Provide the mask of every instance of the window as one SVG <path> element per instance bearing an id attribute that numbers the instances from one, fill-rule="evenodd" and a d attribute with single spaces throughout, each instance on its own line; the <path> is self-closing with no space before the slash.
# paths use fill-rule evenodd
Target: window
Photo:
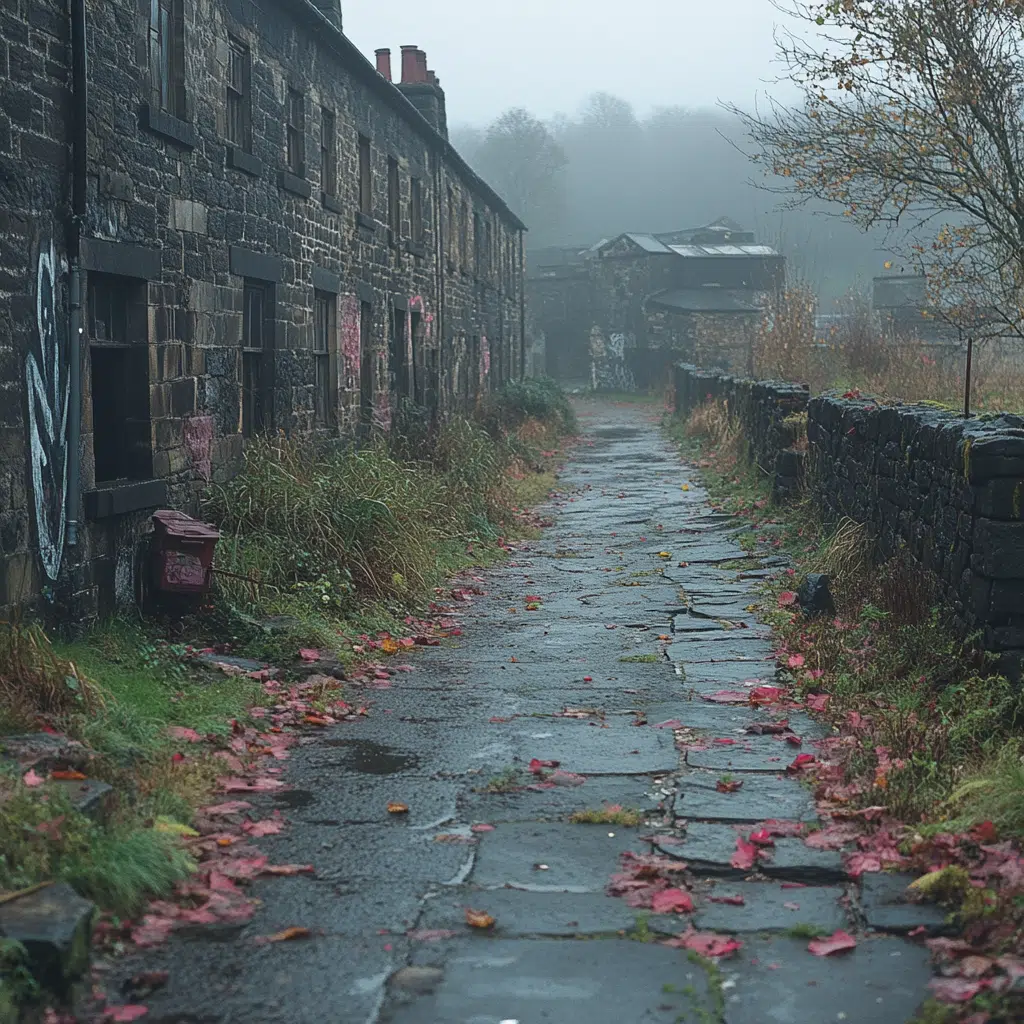
<path id="1" fill-rule="evenodd" d="M 492 236 L 492 226 L 489 218 L 484 223 L 484 243 L 483 250 L 484 264 L 482 270 L 482 276 L 492 280 L 493 277 L 493 266 L 494 258 Z"/>
<path id="2" fill-rule="evenodd" d="M 371 344 L 373 317 L 373 308 L 370 303 L 360 302 L 360 366 L 359 370 L 360 394 L 359 426 L 361 433 L 365 435 L 371 427 L 373 418 L 373 356 Z"/>
<path id="3" fill-rule="evenodd" d="M 405 310 L 393 309 L 390 359 L 391 363 L 392 392 L 400 398 L 411 394 L 408 352 L 409 343 L 408 328 L 408 319 Z"/>
<path id="4" fill-rule="evenodd" d="M 90 273 L 88 284 L 88 319 L 95 478 L 97 484 L 123 479 L 135 480 L 148 479 L 152 476 L 148 326 L 148 311 L 145 297 L 146 285 L 133 279 Z"/>
<path id="5" fill-rule="evenodd" d="M 260 282 L 245 282 L 243 298 L 242 381 L 242 432 L 244 437 L 251 437 L 271 426 L 270 391 L 270 369 L 269 362 L 271 333 L 269 323 L 270 299 L 268 286 Z"/>
<path id="6" fill-rule="evenodd" d="M 468 241 L 469 221 L 468 202 L 464 201 L 461 209 L 460 226 L 460 249 L 462 266 L 464 270 L 468 271 L 469 267 L 469 239 Z"/>
<path id="7" fill-rule="evenodd" d="M 227 138 L 233 145 L 246 152 L 252 152 L 250 74 L 251 60 L 249 48 L 233 37 L 229 37 L 229 53 L 227 86 L 226 90 Z"/>
<path id="8" fill-rule="evenodd" d="M 482 249 L 481 219 L 479 213 L 474 213 L 473 218 L 474 271 L 476 276 L 480 278 L 483 268 Z"/>
<path id="9" fill-rule="evenodd" d="M 369 137 L 359 136 L 358 144 L 359 162 L 359 210 L 367 216 L 373 216 L 372 176 L 371 161 L 371 147 Z"/>
<path id="10" fill-rule="evenodd" d="M 423 243 L 424 232 L 423 227 L 422 192 L 422 184 L 419 178 L 412 178 L 410 182 L 410 236 L 413 243 L 418 245 Z"/>
<path id="11" fill-rule="evenodd" d="M 334 113 L 326 108 L 322 108 L 321 113 L 321 187 L 324 194 L 330 196 L 336 195 L 337 181 L 336 140 L 336 122 Z"/>
<path id="12" fill-rule="evenodd" d="M 448 187 L 447 192 L 447 226 L 448 258 L 450 262 L 454 262 L 456 250 L 456 234 L 458 230 L 455 199 L 453 188 Z"/>
<path id="13" fill-rule="evenodd" d="M 304 97 L 302 93 L 293 89 L 289 89 L 287 97 L 287 121 L 286 132 L 287 154 L 287 170 L 298 177 L 305 177 L 305 154 L 304 150 L 305 134 Z"/>
<path id="14" fill-rule="evenodd" d="M 314 367 L 314 424 L 319 427 L 333 427 L 335 420 L 335 392 L 332 368 L 332 353 L 335 348 L 337 299 L 335 295 L 317 290 L 314 295 L 314 334 L 313 345 Z"/>
<path id="15" fill-rule="evenodd" d="M 396 159 L 388 157 L 388 227 L 396 239 L 400 234 L 401 224 L 399 167 Z"/>
<path id="16" fill-rule="evenodd" d="M 154 105 L 171 115 L 180 118 L 185 117 L 184 62 L 184 31 L 183 0 L 150 0 L 149 36 L 148 41 L 151 84 Z"/>

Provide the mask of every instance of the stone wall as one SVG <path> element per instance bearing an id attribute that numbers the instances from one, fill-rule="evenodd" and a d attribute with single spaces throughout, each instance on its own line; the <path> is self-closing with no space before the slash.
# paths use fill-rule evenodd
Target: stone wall
<path id="1" fill-rule="evenodd" d="M 708 399 L 724 399 L 736 416 L 759 464 L 777 474 L 788 462 L 786 415 L 807 410 L 807 449 L 804 488 L 833 523 L 846 516 L 870 529 L 880 561 L 903 553 L 937 576 L 956 628 L 964 635 L 980 631 L 984 648 L 999 654 L 1006 670 L 1018 674 L 1024 659 L 1024 417 L 1013 415 L 968 419 L 928 406 L 880 404 L 869 398 L 829 394 L 813 397 L 796 385 L 753 381 L 678 365 L 675 372 L 676 412 L 684 417 Z"/>
<path id="2" fill-rule="evenodd" d="M 440 418 L 471 408 L 485 392 L 525 370 L 522 224 L 449 145 L 441 119 L 429 123 L 407 97 L 409 86 L 392 84 L 341 34 L 337 0 L 166 0 L 181 17 L 183 72 L 172 111 L 154 90 L 151 36 L 151 0 L 86 0 L 88 75 L 86 203 L 81 254 L 84 312 L 82 344 L 81 502 L 83 525 L 75 545 L 68 544 L 69 235 L 71 187 L 70 35 L 68 5 L 54 0 L 11 0 L 0 14 L 4 58 L 0 74 L 0 614 L 40 599 L 55 619 L 84 618 L 137 597 L 150 515 L 156 506 L 194 511 L 201 488 L 238 472 L 247 433 L 246 382 L 257 381 L 264 430 L 348 437 L 391 430 L 401 404 Z M 244 52 L 248 138 L 229 140 L 228 73 Z M 246 318 L 259 321 L 258 352 L 247 351 Z M 437 108 L 444 96 L 432 81 L 418 87 Z M 288 128 L 295 95 L 302 115 Z M 246 313 L 258 292 L 261 316 Z M 325 139 L 334 157 L 321 158 Z M 313 342 L 328 338 L 321 356 Z"/>

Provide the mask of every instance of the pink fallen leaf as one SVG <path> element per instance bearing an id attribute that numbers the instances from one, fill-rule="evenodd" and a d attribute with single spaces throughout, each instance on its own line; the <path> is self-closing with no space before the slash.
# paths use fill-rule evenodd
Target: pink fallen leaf
<path id="1" fill-rule="evenodd" d="M 749 836 L 749 841 L 753 844 L 760 846 L 770 846 L 774 845 L 774 838 L 772 832 L 766 828 L 762 828 L 757 830 L 752 831 Z"/>
<path id="2" fill-rule="evenodd" d="M 200 813 L 209 816 L 226 816 L 238 813 L 251 808 L 253 805 L 246 801 L 238 800 L 224 802 L 216 805 L 200 808 Z"/>
<path id="3" fill-rule="evenodd" d="M 137 1020 L 149 1013 L 147 1006 L 136 1004 L 127 1004 L 118 1006 L 107 1006 L 104 1012 L 104 1020 L 118 1024 Z"/>
<path id="4" fill-rule="evenodd" d="M 752 869 L 757 859 L 758 853 L 757 847 L 753 844 L 745 840 L 741 837 L 737 837 L 736 850 L 731 859 L 731 866 L 738 870 L 748 870 Z"/>
<path id="5" fill-rule="evenodd" d="M 768 705 L 776 703 L 782 699 L 785 694 L 785 690 L 780 687 L 764 685 L 756 687 L 750 691 L 749 696 L 750 703 L 756 705 Z"/>
<path id="6" fill-rule="evenodd" d="M 702 695 L 702 699 L 710 702 L 727 704 L 738 703 L 747 703 L 749 699 L 749 694 L 747 691 L 729 690 L 721 690 L 714 693 Z"/>
<path id="7" fill-rule="evenodd" d="M 34 769 L 30 769 L 23 775 L 22 780 L 24 785 L 30 788 L 34 788 L 40 786 L 44 783 L 45 779 L 34 771 Z"/>
<path id="8" fill-rule="evenodd" d="M 785 742 L 796 747 L 802 746 L 802 738 L 795 734 L 789 734 L 785 736 Z"/>
<path id="9" fill-rule="evenodd" d="M 257 838 L 281 833 L 284 827 L 283 822 L 274 820 L 265 820 L 261 821 L 253 822 L 248 821 L 243 823 L 241 827 L 243 833 L 252 837 Z"/>
<path id="10" fill-rule="evenodd" d="M 725 737 L 714 738 L 713 743 L 719 745 L 734 745 L 737 741 L 733 738 Z"/>
<path id="11" fill-rule="evenodd" d="M 777 601 L 780 607 L 789 607 L 793 605 L 797 602 L 797 595 L 791 591 L 784 591 L 779 594 Z"/>
<path id="12" fill-rule="evenodd" d="M 495 827 L 494 825 L 483 823 L 479 823 L 471 826 L 471 832 L 478 833 L 483 833 L 493 831 Z"/>
<path id="13" fill-rule="evenodd" d="M 532 773 L 539 773 L 545 769 L 554 769 L 559 767 L 560 762 L 556 760 L 544 760 L 533 758 L 529 763 L 528 770 Z"/>
<path id="14" fill-rule="evenodd" d="M 837 930 L 830 937 L 813 939 L 808 943 L 808 951 L 817 956 L 828 956 L 836 953 L 853 949 L 857 944 L 856 939 L 843 930 Z"/>
<path id="15" fill-rule="evenodd" d="M 679 888 L 670 888 L 655 892 L 652 897 L 651 908 L 654 913 L 690 913 L 693 909 L 693 902 L 689 893 Z"/>
<path id="16" fill-rule="evenodd" d="M 704 933 L 691 930 L 672 939 L 667 940 L 662 944 L 675 948 L 683 948 L 688 949 L 708 958 L 717 958 L 729 955 L 743 947 L 741 942 L 731 938 L 713 933 Z"/>
<path id="17" fill-rule="evenodd" d="M 279 876 L 293 876 L 301 874 L 310 874 L 314 873 L 314 869 L 313 865 L 282 864 L 284 865 L 266 865 L 260 870 L 259 874 Z"/>
<path id="18" fill-rule="evenodd" d="M 717 897 L 710 897 L 710 902 L 719 903 L 734 906 L 745 906 L 745 897 L 741 894 L 730 895 Z"/>
<path id="19" fill-rule="evenodd" d="M 970 1001 L 985 986 L 981 980 L 969 979 L 959 977 L 945 978 L 932 978 L 929 982 L 929 987 L 936 998 L 942 1002 L 959 1003 Z"/>
<path id="20" fill-rule="evenodd" d="M 320 660 L 321 656 L 321 652 L 315 649 L 304 648 L 299 650 L 299 656 L 303 661 L 310 662 L 315 662 Z"/>
<path id="21" fill-rule="evenodd" d="M 681 721 L 677 719 L 670 719 L 652 726 L 652 728 L 659 729 L 679 729 L 683 727 Z"/>
<path id="22" fill-rule="evenodd" d="M 856 878 L 866 872 L 873 873 L 882 871 L 882 863 L 879 855 L 872 853 L 858 853 L 849 854 L 845 859 L 845 868 L 850 877 Z"/>
<path id="23" fill-rule="evenodd" d="M 800 753 L 786 769 L 792 773 L 799 772 L 808 767 L 816 762 L 815 755 L 807 753 Z"/>
<path id="24" fill-rule="evenodd" d="M 822 712 L 826 711 L 829 698 L 828 694 L 809 695 L 805 701 L 807 707 L 812 710 Z"/>
<path id="25" fill-rule="evenodd" d="M 796 654 L 789 657 L 787 664 L 789 668 L 794 669 L 802 667 L 805 663 L 804 655 Z"/>
<path id="26" fill-rule="evenodd" d="M 131 931 L 131 939 L 137 945 L 144 948 L 158 945 L 166 940 L 175 927 L 175 923 L 173 919 L 152 914 L 147 914 L 142 919 Z"/>

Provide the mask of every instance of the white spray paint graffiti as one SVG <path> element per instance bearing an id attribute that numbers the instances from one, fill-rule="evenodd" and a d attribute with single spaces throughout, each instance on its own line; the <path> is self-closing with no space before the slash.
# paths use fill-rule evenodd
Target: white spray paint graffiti
<path id="1" fill-rule="evenodd" d="M 63 556 L 66 522 L 67 476 L 68 456 L 67 433 L 70 386 L 66 369 L 63 363 L 57 320 L 58 292 L 58 266 L 52 239 L 48 245 L 41 246 L 37 266 L 37 306 L 38 352 L 30 350 L 26 358 L 26 379 L 28 398 L 29 453 L 36 523 L 40 556 L 46 576 L 52 581 L 57 580 Z"/>

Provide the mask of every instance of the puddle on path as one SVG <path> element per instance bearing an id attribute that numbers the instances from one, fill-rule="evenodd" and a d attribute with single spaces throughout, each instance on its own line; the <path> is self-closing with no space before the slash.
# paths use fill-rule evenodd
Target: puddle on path
<path id="1" fill-rule="evenodd" d="M 420 758 L 392 747 L 366 740 L 350 739 L 328 739 L 323 741 L 324 745 L 343 748 L 348 752 L 342 761 L 341 766 L 362 774 L 379 775 L 395 774 L 418 765 Z"/>

